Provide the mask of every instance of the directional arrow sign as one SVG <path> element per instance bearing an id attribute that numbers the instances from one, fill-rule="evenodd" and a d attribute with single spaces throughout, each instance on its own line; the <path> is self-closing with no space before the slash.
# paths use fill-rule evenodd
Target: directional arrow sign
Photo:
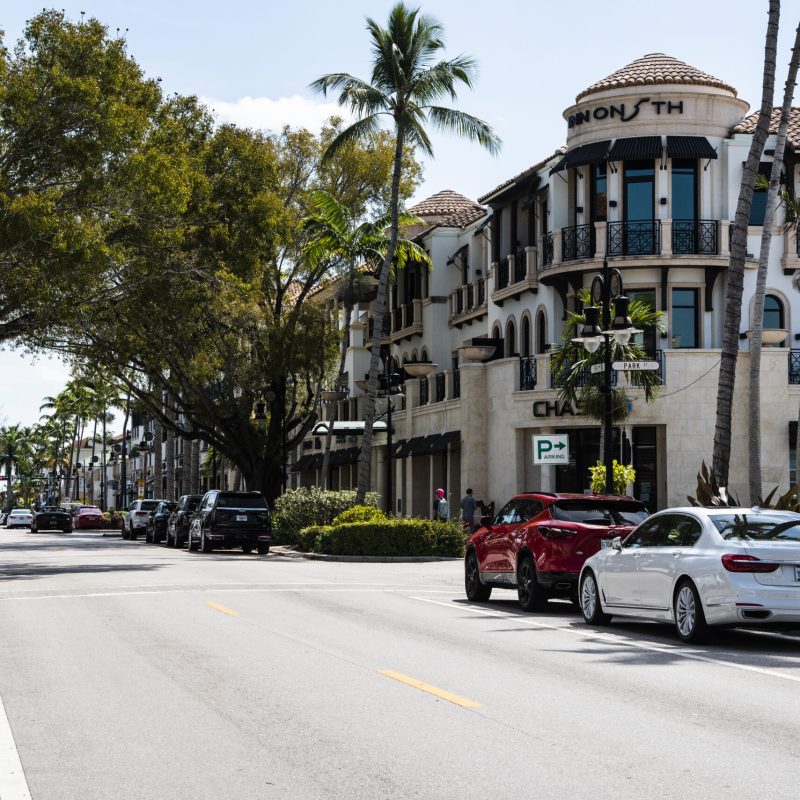
<path id="1" fill-rule="evenodd" d="M 567 434 L 550 434 L 546 435 L 532 435 L 533 464 L 547 464 L 551 463 L 560 464 L 569 464 L 569 442 Z"/>
<path id="2" fill-rule="evenodd" d="M 659 362 L 655 361 L 616 361 L 612 363 L 613 370 L 632 371 L 653 371 L 659 369 Z"/>

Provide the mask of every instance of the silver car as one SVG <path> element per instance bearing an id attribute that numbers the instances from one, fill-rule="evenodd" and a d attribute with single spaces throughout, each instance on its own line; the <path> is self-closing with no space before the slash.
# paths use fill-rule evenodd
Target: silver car
<path id="1" fill-rule="evenodd" d="M 6 526 L 8 529 L 20 527 L 27 528 L 31 527 L 33 520 L 33 515 L 31 511 L 27 509 L 15 509 L 10 512 L 6 521 Z"/>
<path id="2" fill-rule="evenodd" d="M 579 596 L 581 609 L 587 624 L 607 625 L 613 617 L 633 617 L 673 623 L 681 640 L 697 642 L 707 638 L 709 626 L 800 626 L 800 513 L 754 508 L 706 508 L 688 507 L 664 510 L 646 519 L 623 540 L 618 537 L 587 560 L 580 575 Z"/>

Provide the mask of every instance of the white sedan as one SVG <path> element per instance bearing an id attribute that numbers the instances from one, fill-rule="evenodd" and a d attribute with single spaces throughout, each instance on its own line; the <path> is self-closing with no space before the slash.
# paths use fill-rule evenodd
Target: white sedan
<path id="1" fill-rule="evenodd" d="M 618 537 L 586 561 L 580 575 L 579 600 L 585 621 L 594 625 L 607 625 L 613 616 L 640 618 L 673 623 L 683 641 L 700 641 L 707 637 L 709 626 L 783 625 L 800 627 L 800 513 L 756 508 L 707 508 L 690 507 L 667 509 L 646 519 L 623 540 Z"/>
<path id="2" fill-rule="evenodd" d="M 9 529 L 17 527 L 25 527 L 30 528 L 33 521 L 33 515 L 29 509 L 15 509 L 10 512 L 6 521 L 6 527 Z"/>

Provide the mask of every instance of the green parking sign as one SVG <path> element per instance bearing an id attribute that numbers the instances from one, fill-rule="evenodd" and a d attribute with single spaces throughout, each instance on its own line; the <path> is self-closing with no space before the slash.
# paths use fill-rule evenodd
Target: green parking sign
<path id="1" fill-rule="evenodd" d="M 568 434 L 548 434 L 546 435 L 532 435 L 532 442 L 533 464 L 569 464 L 569 445 Z"/>

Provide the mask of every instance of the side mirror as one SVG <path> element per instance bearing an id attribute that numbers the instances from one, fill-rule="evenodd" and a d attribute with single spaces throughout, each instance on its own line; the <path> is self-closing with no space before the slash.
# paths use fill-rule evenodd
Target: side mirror
<path id="1" fill-rule="evenodd" d="M 491 527 L 494 518 L 490 515 L 484 515 L 486 516 L 481 516 L 480 521 L 480 525 L 483 527 Z"/>
<path id="2" fill-rule="evenodd" d="M 616 550 L 621 551 L 622 547 L 622 537 L 618 536 L 613 539 L 611 544 L 612 548 Z"/>

